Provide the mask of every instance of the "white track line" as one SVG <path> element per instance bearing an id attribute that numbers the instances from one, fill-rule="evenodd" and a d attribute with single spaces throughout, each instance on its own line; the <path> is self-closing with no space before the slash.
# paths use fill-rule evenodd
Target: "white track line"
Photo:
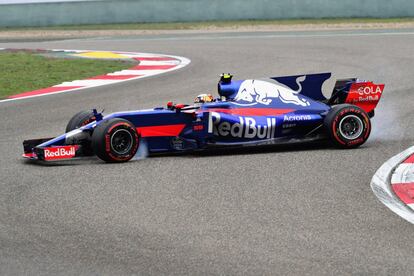
<path id="1" fill-rule="evenodd" d="M 289 33 L 285 34 L 281 33 L 273 33 L 273 34 L 269 31 L 270 34 L 263 34 L 257 33 L 252 35 L 243 33 L 232 33 L 232 35 L 220 35 L 214 36 L 210 35 L 190 36 L 184 35 L 180 36 L 158 37 L 150 37 L 124 38 L 118 39 L 113 37 L 103 38 L 98 41 L 172 41 L 195 40 L 199 40 L 238 39 L 255 39 L 259 38 L 262 39 L 285 38 L 314 38 L 337 37 L 358 37 L 381 36 L 414 35 L 414 31 L 405 31 L 389 32 L 385 31 L 377 32 L 365 32 L 357 33 L 359 32 L 351 33 L 347 32 L 341 33 L 303 33 L 307 31 L 296 31 L 299 33 Z M 83 41 L 89 41 L 92 39 L 83 39 Z M 330 31 L 325 32 L 334 32 L 334 30 Z M 324 32 L 322 31 L 314 31 L 317 32 Z"/>
<path id="2" fill-rule="evenodd" d="M 97 80 L 77 80 L 69 82 L 64 82 L 58 85 L 52 86 L 55 87 L 61 87 L 76 86 L 89 87 L 93 87 L 107 85 L 122 81 L 124 80 L 99 80 L 95 79 Z"/>
<path id="3" fill-rule="evenodd" d="M 377 171 L 374 175 L 371 181 L 371 187 L 374 193 L 378 198 L 381 202 L 394 212 L 406 220 L 413 224 L 414 224 L 414 213 L 410 206 L 403 203 L 395 194 L 392 190 L 391 185 L 391 178 L 397 166 L 414 153 L 414 146 L 413 146 L 391 158 L 382 165 Z"/>
<path id="4" fill-rule="evenodd" d="M 150 76 L 160 74 L 166 71 L 164 70 L 123 70 L 121 71 L 107 74 L 110 75 L 139 75 L 148 75 L 146 76 L 152 75 Z"/>

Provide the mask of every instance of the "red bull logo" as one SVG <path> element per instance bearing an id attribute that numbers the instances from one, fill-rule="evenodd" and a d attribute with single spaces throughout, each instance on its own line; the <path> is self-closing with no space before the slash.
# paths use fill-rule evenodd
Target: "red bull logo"
<path id="1" fill-rule="evenodd" d="M 229 136 L 237 138 L 247 138 L 252 139 L 256 138 L 261 139 L 271 139 L 275 137 L 276 123 L 276 118 L 267 118 L 265 125 L 257 123 L 255 119 L 250 117 L 238 117 L 238 122 L 234 123 L 231 123 L 227 121 L 223 121 L 219 113 L 215 112 L 211 112 L 210 115 L 208 132 L 218 136 L 226 137 Z"/>
<path id="2" fill-rule="evenodd" d="M 284 103 L 288 103 L 303 106 L 308 106 L 311 104 L 307 100 L 299 95 L 302 89 L 301 83 L 305 80 L 306 76 L 303 76 L 296 79 L 299 89 L 295 91 L 286 86 L 282 84 L 259 80 L 246 80 L 241 84 L 238 92 L 235 98 L 236 102 L 246 103 L 248 105 L 253 105 L 257 103 L 268 105 L 276 98 L 280 99 Z"/>
<path id="3" fill-rule="evenodd" d="M 50 160 L 63 159 L 73 158 L 75 156 L 76 152 L 77 146 L 62 146 L 58 147 L 54 147 L 46 148 L 44 150 L 44 157 L 46 161 Z"/>

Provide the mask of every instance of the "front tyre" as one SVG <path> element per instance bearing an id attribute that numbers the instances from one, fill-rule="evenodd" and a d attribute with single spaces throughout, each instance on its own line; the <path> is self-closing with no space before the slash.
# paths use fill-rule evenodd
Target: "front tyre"
<path id="1" fill-rule="evenodd" d="M 69 121 L 66 127 L 65 133 L 66 132 L 67 133 L 86 125 L 97 120 L 92 110 L 85 110 L 85 111 L 81 111 L 75 114 Z M 73 140 L 73 136 L 70 141 L 69 143 L 69 140 L 65 141 L 70 144 L 81 144 L 82 146 L 82 154 L 88 156 L 94 155 L 93 154 L 93 150 L 92 150 L 90 141 L 89 136 L 86 140 L 84 136 L 81 140 Z"/>
<path id="2" fill-rule="evenodd" d="M 135 126 L 130 122 L 126 120 L 118 118 L 115 118 L 104 121 L 95 127 L 92 137 L 92 147 L 95 154 L 101 159 L 106 162 L 125 162 L 134 157 L 138 149 L 139 143 L 139 138 Z"/>
<path id="3" fill-rule="evenodd" d="M 334 144 L 341 148 L 356 148 L 366 142 L 370 134 L 371 128 L 371 123 L 368 114 L 362 109 L 356 106 L 348 104 L 341 104 L 334 107 L 330 110 L 325 118 L 324 123 L 325 128 Z"/>
<path id="4" fill-rule="evenodd" d="M 66 133 L 78 128 L 79 128 L 92 122 L 96 120 L 95 116 L 93 112 L 89 110 L 85 110 L 87 111 L 81 111 L 76 114 L 71 118 L 66 127 L 65 133 L 66 131 Z"/>

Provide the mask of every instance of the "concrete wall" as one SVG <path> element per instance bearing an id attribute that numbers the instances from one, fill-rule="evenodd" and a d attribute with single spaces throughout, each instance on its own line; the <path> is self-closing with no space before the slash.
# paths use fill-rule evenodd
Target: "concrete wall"
<path id="1" fill-rule="evenodd" d="M 159 22 L 250 19 L 272 19 L 305 18 L 348 17 L 414 17 L 414 0 L 122 0 L 116 1 L 106 0 L 97 0 L 95 1 L 86 1 L 59 3 L 4 4 L 0 5 L 0 26 L 43 26 L 75 24 L 123 23 L 132 22 Z"/>

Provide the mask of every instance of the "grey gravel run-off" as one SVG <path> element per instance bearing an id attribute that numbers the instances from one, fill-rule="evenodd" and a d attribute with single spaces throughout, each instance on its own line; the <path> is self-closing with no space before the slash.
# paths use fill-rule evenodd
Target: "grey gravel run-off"
<path id="1" fill-rule="evenodd" d="M 414 31 L 407 30 L 373 31 L 273 33 L 210 34 L 173 36 L 169 35 L 22 43 L 0 43 L 0 47 L 85 49 L 151 52 L 177 55 L 190 58 L 193 62 L 182 70 L 151 78 L 76 92 L 2 103 L 0 109 L 0 274 L 40 274 L 45 275 L 68 274 L 107 274 L 112 275 L 141 274 L 226 274 L 282 274 L 364 274 L 414 274 L 413 226 L 390 211 L 377 200 L 370 188 L 370 180 L 377 169 L 389 158 L 414 144 L 414 77 Z M 106 164 L 94 159 L 61 166 L 37 166 L 24 163 L 20 158 L 22 140 L 60 134 L 71 116 L 79 110 L 104 107 L 106 113 L 164 105 L 168 101 L 191 102 L 197 94 L 215 91 L 219 73 L 232 71 L 238 79 L 326 71 L 332 71 L 334 78 L 359 77 L 387 84 L 373 122 L 373 131 L 369 140 L 362 148 L 354 150 L 339 150 L 321 147 L 276 148 L 268 151 L 233 151 L 218 155 L 156 157 L 124 164 Z M 329 90 L 332 86 L 331 82 L 325 87 Z"/>

